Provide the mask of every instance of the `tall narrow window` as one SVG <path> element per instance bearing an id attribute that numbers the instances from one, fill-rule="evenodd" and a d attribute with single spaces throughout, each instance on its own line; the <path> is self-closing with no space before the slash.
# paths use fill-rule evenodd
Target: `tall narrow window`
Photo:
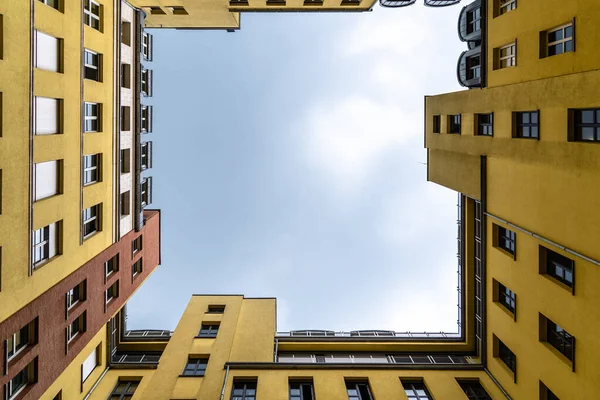
<path id="1" fill-rule="evenodd" d="M 127 21 L 122 21 L 121 24 L 121 43 L 127 46 L 131 46 L 131 23 Z"/>
<path id="2" fill-rule="evenodd" d="M 141 194 L 140 192 L 141 200 L 141 206 L 144 207 L 149 204 L 151 204 L 152 198 L 151 189 L 151 185 L 152 179 L 153 178 L 149 177 L 144 179 L 141 183 Z"/>
<path id="3" fill-rule="evenodd" d="M 142 69 L 141 74 L 141 91 L 144 96 L 152 96 L 152 78 L 153 74 L 152 70 L 146 69 Z"/>
<path id="4" fill-rule="evenodd" d="M 59 58 L 61 53 L 60 49 L 61 41 L 57 38 L 36 30 L 35 35 L 35 41 L 34 64 L 36 68 L 54 72 L 60 72 L 61 63 Z"/>
<path id="5" fill-rule="evenodd" d="M 87 102 L 84 104 L 85 120 L 85 124 L 84 128 L 85 132 L 96 132 L 100 131 L 100 111 L 101 105 L 97 103 L 91 103 Z"/>
<path id="6" fill-rule="evenodd" d="M 208 362 L 208 358 L 189 358 L 187 363 L 182 374 L 184 376 L 204 376 L 205 374 Z"/>
<path id="7" fill-rule="evenodd" d="M 501 226 L 493 224 L 496 231 L 497 239 L 496 246 L 504 251 L 509 253 L 514 256 L 516 252 L 516 234 L 515 232 Z"/>
<path id="8" fill-rule="evenodd" d="M 219 327 L 219 325 L 213 324 L 202 324 L 201 329 L 197 337 L 215 338 L 217 335 Z"/>
<path id="9" fill-rule="evenodd" d="M 512 115 L 515 119 L 515 126 L 516 130 L 514 136 L 518 138 L 524 138 L 539 139 L 539 111 L 527 111 L 525 112 L 517 112 Z"/>
<path id="10" fill-rule="evenodd" d="M 511 371 L 516 375 L 516 356 L 501 340 L 494 336 L 494 356 L 499 358 L 508 368 Z"/>
<path id="11" fill-rule="evenodd" d="M 574 133 L 574 141 L 591 142 L 600 142 L 600 108 L 596 109 L 585 109 L 569 110 L 572 114 L 572 129 Z"/>
<path id="12" fill-rule="evenodd" d="M 575 338 L 568 332 L 560 326 L 551 320 L 540 314 L 540 319 L 541 331 L 545 333 L 545 337 L 541 336 L 539 340 L 545 341 L 552 346 L 572 362 L 574 360 L 575 342 Z"/>
<path id="13" fill-rule="evenodd" d="M 493 113 L 489 113 L 485 114 L 475 114 L 477 125 L 477 135 L 484 136 L 493 136 Z"/>
<path id="14" fill-rule="evenodd" d="M 434 115 L 433 118 L 433 133 L 437 133 L 439 134 L 441 130 L 441 116 L 439 115 Z"/>
<path id="15" fill-rule="evenodd" d="M 312 382 L 300 381 L 289 381 L 289 400 L 314 400 L 314 391 Z"/>
<path id="16" fill-rule="evenodd" d="M 59 223 L 54 223 L 41 228 L 33 232 L 32 243 L 32 259 L 34 268 L 37 268 L 58 254 L 58 245 Z"/>
<path id="17" fill-rule="evenodd" d="M 574 51 L 574 45 L 573 40 L 574 28 L 572 23 L 569 23 L 545 32 L 546 48 L 546 56 L 553 56 L 569 52 Z"/>
<path id="18" fill-rule="evenodd" d="M 94 0 L 84 0 L 84 23 L 89 26 L 97 30 L 100 30 L 100 13 L 101 7 L 99 3 Z"/>
<path id="19" fill-rule="evenodd" d="M 121 174 L 129 173 L 130 171 L 130 149 L 121 149 L 120 152 L 120 166 Z"/>
<path id="20" fill-rule="evenodd" d="M 84 361 L 81 367 L 81 371 L 82 375 L 81 380 L 82 383 L 86 381 L 86 379 L 90 376 L 93 371 L 99 364 L 100 353 L 101 349 L 100 350 L 100 345 L 93 350 Z"/>
<path id="21" fill-rule="evenodd" d="M 85 49 L 84 60 L 84 78 L 96 81 L 101 81 L 101 69 L 100 65 L 101 55 L 91 50 Z"/>
<path id="22" fill-rule="evenodd" d="M 494 281 L 497 286 L 496 288 L 497 292 L 497 301 L 509 311 L 514 315 L 516 311 L 516 294 L 508 288 L 502 284 L 496 281 Z"/>
<path id="23" fill-rule="evenodd" d="M 461 114 L 456 114 L 458 115 L 449 115 L 448 119 L 449 121 L 449 132 L 447 133 L 454 134 L 461 134 Z"/>
<path id="24" fill-rule="evenodd" d="M 402 381 L 406 396 L 410 400 L 430 400 L 432 399 L 423 381 Z"/>
<path id="25" fill-rule="evenodd" d="M 256 400 L 257 384 L 257 380 L 234 380 L 232 388 L 231 400 Z"/>
<path id="26" fill-rule="evenodd" d="M 61 131 L 60 116 L 60 99 L 41 97 L 36 96 L 34 106 L 34 135 L 40 135 L 59 134 Z"/>
<path id="27" fill-rule="evenodd" d="M 132 276 L 134 277 L 142 272 L 143 262 L 143 258 L 139 258 L 132 266 Z"/>
<path id="28" fill-rule="evenodd" d="M 81 315 L 76 318 L 72 323 L 67 326 L 67 342 L 71 341 L 77 336 L 81 333 L 85 332 L 86 318 L 86 312 L 84 311 Z"/>
<path id="29" fill-rule="evenodd" d="M 469 400 L 493 400 L 486 391 L 478 380 L 467 379 L 461 380 L 456 379 L 461 387 Z"/>
<path id="30" fill-rule="evenodd" d="M 467 33 L 470 34 L 481 30 L 481 8 L 479 7 L 467 12 Z"/>
<path id="31" fill-rule="evenodd" d="M 126 63 L 122 63 L 121 66 L 121 87 L 126 88 L 131 88 L 131 65 Z"/>
<path id="32" fill-rule="evenodd" d="M 84 171 L 84 185 L 87 185 L 101 181 L 100 180 L 100 160 L 101 154 L 94 154 L 92 155 L 86 155 L 83 157 Z"/>
<path id="33" fill-rule="evenodd" d="M 373 399 L 369 385 L 367 381 L 358 381 L 346 380 L 346 389 L 349 400 L 373 400 Z"/>
<path id="34" fill-rule="evenodd" d="M 141 105 L 141 128 L 143 133 L 151 133 L 152 131 L 152 106 Z"/>
<path id="35" fill-rule="evenodd" d="M 140 235 L 132 241 L 132 258 L 138 251 L 142 250 L 143 240 L 143 235 Z"/>
<path id="36" fill-rule="evenodd" d="M 83 212 L 82 220 L 83 224 L 83 235 L 84 239 L 99 231 L 100 231 L 101 213 L 101 205 L 99 204 L 86 209 Z"/>
<path id="37" fill-rule="evenodd" d="M 119 281 L 117 280 L 114 284 L 109 287 L 105 292 L 105 303 L 107 304 L 111 301 L 119 296 Z"/>
<path id="38" fill-rule="evenodd" d="M 121 106 L 121 123 L 120 125 L 121 131 L 130 131 L 131 129 L 131 110 L 130 106 Z"/>
<path id="39" fill-rule="evenodd" d="M 35 202 L 58 194 L 61 192 L 60 177 L 60 169 L 61 161 L 56 160 L 34 164 L 34 180 Z"/>
<path id="40" fill-rule="evenodd" d="M 116 255 L 107 261 L 105 263 L 105 277 L 109 276 L 114 272 L 118 271 L 119 267 L 119 254 L 116 254 Z"/>
<path id="41" fill-rule="evenodd" d="M 20 393 L 29 385 L 35 383 L 37 380 L 37 364 L 38 360 L 37 357 L 32 361 L 24 368 L 13 378 L 6 384 L 6 395 L 8 400 L 12 400 L 17 398 Z"/>
<path id="42" fill-rule="evenodd" d="M 73 307 L 81 301 L 85 300 L 85 290 L 86 282 L 85 280 L 79 284 L 71 289 L 66 293 L 66 300 L 67 310 Z"/>
<path id="43" fill-rule="evenodd" d="M 141 166 L 142 170 L 144 170 L 152 167 L 152 142 L 143 142 L 141 145 L 141 151 L 140 155 L 141 159 Z"/>
<path id="44" fill-rule="evenodd" d="M 479 79 L 481 76 L 481 56 L 479 55 L 475 55 L 467 58 L 467 78 L 468 80 L 475 79 Z"/>
<path id="45" fill-rule="evenodd" d="M 153 55 L 153 39 L 152 35 L 144 31 L 143 33 L 142 31 L 141 44 L 143 58 L 147 61 L 152 61 Z"/>
<path id="46" fill-rule="evenodd" d="M 125 217 L 129 215 L 130 215 L 131 208 L 130 203 L 131 192 L 130 191 L 126 191 L 126 192 L 120 194 L 120 203 L 119 201 L 120 209 L 120 213 L 121 217 Z"/>
<path id="47" fill-rule="evenodd" d="M 120 378 L 116 386 L 113 390 L 110 395 L 109 400 L 131 400 L 140 382 L 136 380 L 121 380 Z"/>

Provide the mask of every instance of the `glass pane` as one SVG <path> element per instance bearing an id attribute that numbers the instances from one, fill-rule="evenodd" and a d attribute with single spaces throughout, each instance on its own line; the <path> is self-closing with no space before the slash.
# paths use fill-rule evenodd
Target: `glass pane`
<path id="1" fill-rule="evenodd" d="M 581 139 L 584 140 L 594 140 L 594 135 L 595 129 L 592 127 L 585 127 L 581 128 Z"/>
<path id="2" fill-rule="evenodd" d="M 530 121 L 530 114 L 528 113 L 522 113 L 522 122 L 525 123 L 529 123 Z"/>
<path id="3" fill-rule="evenodd" d="M 592 110 L 585 110 L 581 111 L 581 122 L 587 124 L 595 123 L 594 122 L 594 111 Z"/>
<path id="4" fill-rule="evenodd" d="M 564 43 L 564 52 L 569 52 L 573 51 L 573 42 L 570 40 Z"/>
<path id="5" fill-rule="evenodd" d="M 565 28 L 564 33 L 565 38 L 569 38 L 573 36 L 573 30 L 572 26 L 570 26 Z"/>

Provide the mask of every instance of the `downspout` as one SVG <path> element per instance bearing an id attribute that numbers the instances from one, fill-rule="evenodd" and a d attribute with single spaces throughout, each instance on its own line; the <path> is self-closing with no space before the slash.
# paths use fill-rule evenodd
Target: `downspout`
<path id="1" fill-rule="evenodd" d="M 507 400 L 512 400 L 511 396 L 510 396 L 495 378 L 485 366 L 484 369 L 484 370 L 488 376 L 495 384 L 502 393 L 503 393 Z"/>
<path id="2" fill-rule="evenodd" d="M 226 373 L 225 375 L 221 393 L 220 400 L 223 400 L 225 395 L 225 391 L 228 379 L 229 369 L 229 365 L 227 365 L 226 368 Z M 85 398 L 84 400 L 86 400 Z"/>
<path id="3" fill-rule="evenodd" d="M 275 346 L 274 357 L 273 362 L 277 362 L 278 352 L 278 339 L 275 339 Z"/>
<path id="4" fill-rule="evenodd" d="M 86 396 L 85 396 L 83 400 L 88 400 L 89 398 L 92 394 L 95 389 L 99 384 L 108 371 L 110 369 L 107 366 L 101 375 L 92 387 Z"/>

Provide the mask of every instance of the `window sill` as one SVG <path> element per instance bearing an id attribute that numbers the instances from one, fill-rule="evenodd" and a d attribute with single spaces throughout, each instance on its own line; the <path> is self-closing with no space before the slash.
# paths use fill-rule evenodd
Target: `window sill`
<path id="1" fill-rule="evenodd" d="M 180 375 L 177 377 L 182 378 L 202 378 L 206 375 Z"/>
<path id="2" fill-rule="evenodd" d="M 558 359 L 559 359 L 573 371 L 574 371 L 574 366 L 572 361 L 548 342 L 544 341 L 541 341 L 541 344 L 544 346 L 554 354 L 555 354 Z"/>
<path id="3" fill-rule="evenodd" d="M 573 296 L 575 295 L 574 291 L 574 287 L 568 285 L 562 282 L 550 275 L 543 272 L 542 276 L 553 283 L 562 288 L 570 292 Z"/>
<path id="4" fill-rule="evenodd" d="M 195 339 L 216 339 L 216 335 L 214 336 L 195 336 Z"/>
<path id="5" fill-rule="evenodd" d="M 33 266 L 33 272 L 37 271 L 43 267 L 49 264 L 62 255 L 60 254 L 58 254 L 48 259 Z"/>
<path id="6" fill-rule="evenodd" d="M 508 367 L 500 357 L 496 356 L 494 356 L 494 358 L 498 363 L 503 370 L 510 376 L 513 378 L 513 381 L 516 385 L 517 381 L 516 374 Z"/>
<path id="7" fill-rule="evenodd" d="M 80 300 L 69 308 L 67 310 L 67 320 L 70 315 L 79 313 L 80 309 L 84 307 L 85 299 L 81 300 Z"/>
<path id="8" fill-rule="evenodd" d="M 101 182 L 102 181 L 94 181 L 92 182 L 85 183 L 84 182 L 83 187 L 88 187 Z"/>
<path id="9" fill-rule="evenodd" d="M 98 234 L 102 232 L 102 230 L 97 230 L 85 236 L 83 236 L 83 240 L 84 242 L 98 235 Z"/>
<path id="10" fill-rule="evenodd" d="M 503 304 L 498 301 L 494 301 L 494 303 L 498 305 L 498 307 L 512 319 L 516 322 L 516 313 L 515 313 L 510 310 Z"/>
<path id="11" fill-rule="evenodd" d="M 34 345 L 28 344 L 27 345 L 18 350 L 15 354 L 10 357 L 7 361 L 9 368 L 20 360 L 34 347 Z"/>
<path id="12" fill-rule="evenodd" d="M 34 204 L 38 204 L 46 202 L 51 200 L 57 198 L 63 194 L 64 193 L 56 193 L 52 195 L 51 196 L 45 197 L 41 199 L 37 200 L 34 201 Z"/>
<path id="13" fill-rule="evenodd" d="M 494 245 L 494 248 L 513 259 L 515 262 L 516 260 L 516 252 L 514 253 L 512 253 L 508 251 L 503 248 L 496 245 Z"/>

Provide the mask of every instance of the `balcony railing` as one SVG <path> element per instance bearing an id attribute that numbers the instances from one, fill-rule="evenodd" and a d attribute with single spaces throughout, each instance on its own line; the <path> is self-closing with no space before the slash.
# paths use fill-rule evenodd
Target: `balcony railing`
<path id="1" fill-rule="evenodd" d="M 278 355 L 277 362 L 282 363 L 297 363 L 304 364 L 308 363 L 325 364 L 418 364 L 470 364 L 469 356 L 435 354 L 437 355 L 417 354 L 370 354 L 366 353 L 344 354 L 304 354 L 284 353 Z"/>
<path id="2" fill-rule="evenodd" d="M 126 332 L 124 336 L 127 338 L 160 338 L 171 337 L 173 331 L 165 330 L 131 330 Z"/>
<path id="3" fill-rule="evenodd" d="M 380 5 L 385 7 L 389 7 L 393 8 L 409 6 L 415 4 L 417 0 L 380 0 Z M 460 3 L 461 0 L 423 0 L 425 6 L 434 7 L 442 7 L 451 6 Z"/>
<path id="4" fill-rule="evenodd" d="M 322 337 L 351 338 L 361 337 L 366 338 L 380 337 L 387 338 L 460 338 L 461 334 L 458 332 L 454 333 L 442 332 L 396 332 L 394 331 L 366 330 L 364 331 L 301 331 L 279 332 L 275 333 L 277 338 L 306 337 L 311 337 L 315 338 Z"/>
<path id="5" fill-rule="evenodd" d="M 124 364 L 157 364 L 159 361 L 162 354 L 161 352 L 120 352 L 118 351 L 112 355 L 111 363 Z"/>

